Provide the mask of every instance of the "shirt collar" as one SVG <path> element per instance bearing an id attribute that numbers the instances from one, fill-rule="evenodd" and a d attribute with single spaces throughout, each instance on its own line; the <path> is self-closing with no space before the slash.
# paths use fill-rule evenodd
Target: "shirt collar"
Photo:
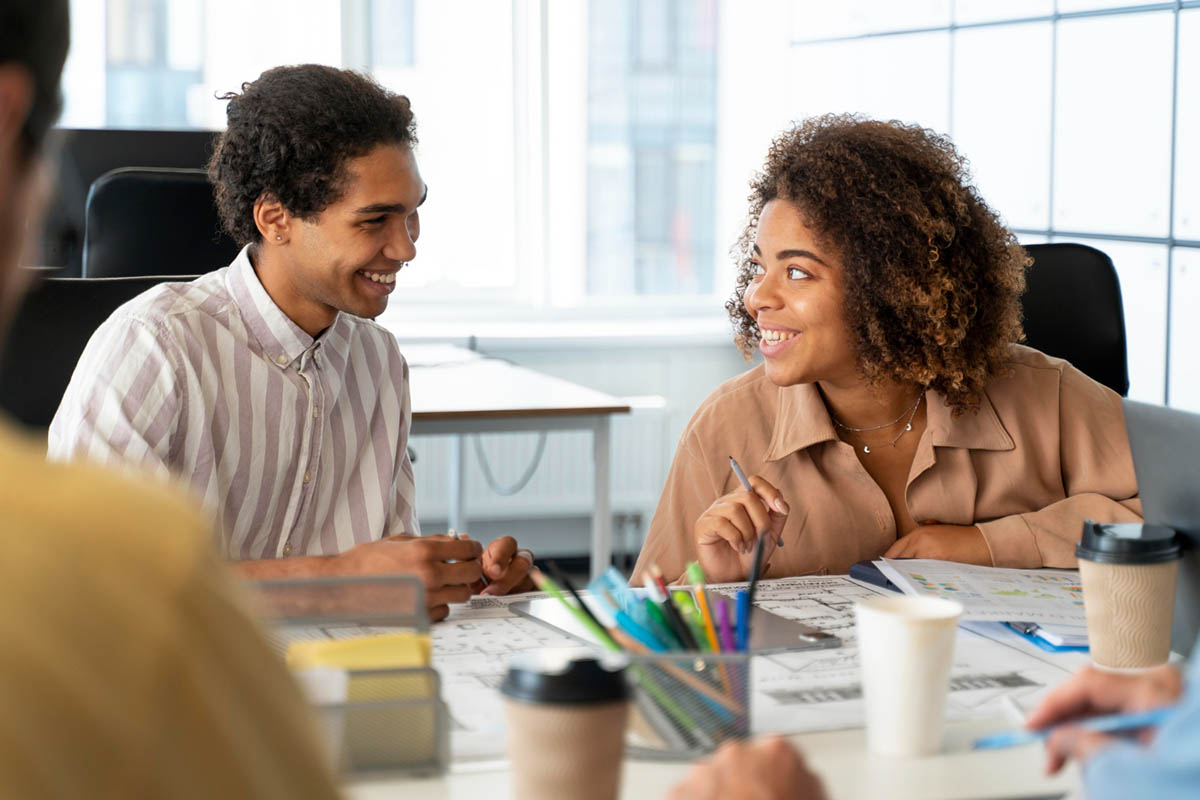
<path id="1" fill-rule="evenodd" d="M 832 420 L 815 384 L 808 383 L 778 388 L 779 405 L 772 437 L 765 456 L 768 461 L 779 460 L 793 453 L 823 442 L 838 439 Z M 943 397 L 932 389 L 924 394 L 927 405 L 926 430 L 933 446 L 986 450 L 1012 450 L 1016 446 L 1001 422 L 986 392 L 982 394 L 979 408 L 976 412 L 953 416 Z"/>
<path id="2" fill-rule="evenodd" d="M 258 342 L 265 356 L 280 368 L 288 368 L 317 342 L 286 315 L 271 298 L 261 283 L 250 260 L 248 244 L 232 262 L 226 275 L 226 284 L 251 334 Z M 346 344 L 350 338 L 345 328 L 348 324 L 342 312 L 338 312 L 332 325 L 320 337 L 321 343 L 337 350 L 344 360 Z M 327 335 L 336 331 L 338 335 Z"/>

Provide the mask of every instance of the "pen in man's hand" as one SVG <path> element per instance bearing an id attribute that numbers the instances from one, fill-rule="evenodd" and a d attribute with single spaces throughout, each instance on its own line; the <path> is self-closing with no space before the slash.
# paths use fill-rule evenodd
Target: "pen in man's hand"
<path id="1" fill-rule="evenodd" d="M 734 457 L 730 456 L 729 459 L 732 470 L 744 489 L 748 492 L 754 493 L 754 490 L 744 472 Z M 777 546 L 782 547 L 784 543 L 781 535 L 777 541 Z"/>

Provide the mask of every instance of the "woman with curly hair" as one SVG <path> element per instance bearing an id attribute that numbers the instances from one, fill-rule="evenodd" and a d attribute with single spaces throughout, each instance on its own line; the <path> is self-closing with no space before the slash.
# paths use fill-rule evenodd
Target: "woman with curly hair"
<path id="1" fill-rule="evenodd" d="M 770 577 L 846 571 L 856 561 L 884 556 L 930 558 L 1009 567 L 1074 566 L 1073 547 L 1084 519 L 1136 521 L 1141 512 L 1119 397 L 1063 361 L 1016 343 L 1023 338 L 1019 300 L 1029 259 L 1014 237 L 968 182 L 967 166 L 948 139 L 918 127 L 846 116 L 825 116 L 801 123 L 777 137 L 752 185 L 749 222 L 736 247 L 740 265 L 735 293 L 727 305 L 742 352 L 761 351 L 764 363 L 722 385 L 700 406 L 684 433 L 634 575 L 656 563 L 671 580 L 680 576 L 687 561 L 698 559 L 712 582 L 746 579 L 758 535 L 766 535 L 764 562 Z M 744 491 L 729 467 L 732 455 L 751 473 L 752 491 Z"/>

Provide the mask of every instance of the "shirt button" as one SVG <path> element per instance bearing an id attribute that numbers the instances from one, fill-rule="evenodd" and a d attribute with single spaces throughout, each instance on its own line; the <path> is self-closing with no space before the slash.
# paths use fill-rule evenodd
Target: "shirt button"
<path id="1" fill-rule="evenodd" d="M 307 470 L 304 474 L 303 478 L 303 482 L 307 484 L 310 480 L 310 474 Z"/>
<path id="2" fill-rule="evenodd" d="M 286 355 L 280 354 L 276 359 L 277 364 L 282 365 L 280 366 L 288 364 L 288 359 Z"/>
<path id="3" fill-rule="evenodd" d="M 284 544 L 283 552 L 282 550 L 284 556 L 290 556 L 292 550 L 292 546 L 290 542 Z"/>
<path id="4" fill-rule="evenodd" d="M 313 409 L 312 416 L 314 419 L 318 418 L 318 410 L 315 406 Z"/>

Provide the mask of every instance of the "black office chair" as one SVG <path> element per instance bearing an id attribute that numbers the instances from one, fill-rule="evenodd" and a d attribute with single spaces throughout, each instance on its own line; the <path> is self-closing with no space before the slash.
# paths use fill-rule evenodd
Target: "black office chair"
<path id="1" fill-rule="evenodd" d="M 1119 280 L 1111 259 L 1100 250 L 1080 244 L 1056 243 L 1025 246 L 1034 263 L 1027 272 L 1027 289 L 1022 298 L 1026 344 L 1050 355 L 1065 359 L 1090 377 L 1124 396 L 1128 395 L 1129 383 L 1125 327 Z"/>
<path id="2" fill-rule="evenodd" d="M 204 130 L 84 129 L 55 128 L 49 135 L 46 150 L 55 175 L 41 230 L 30 265 L 60 267 L 59 277 L 81 277 L 86 199 L 92 183 L 111 170 L 124 167 L 204 168 L 211 156 L 218 132 Z"/>
<path id="3" fill-rule="evenodd" d="M 159 275 L 196 275 L 228 265 L 238 253 L 239 247 L 222 229 L 211 186 L 204 171 L 188 169 L 122 168 L 109 172 L 93 183 L 88 195 L 82 275 L 86 278 Z"/>
<path id="4" fill-rule="evenodd" d="M 72 278 L 47 278 L 32 289 L 19 310 L 7 335 L 4 352 L 0 359 L 0 408 L 20 422 L 34 428 L 47 428 L 56 412 L 84 347 L 96 329 L 118 307 L 142 292 L 164 281 L 192 280 L 195 276 L 150 276 L 141 277 L 88 279 Z"/>

